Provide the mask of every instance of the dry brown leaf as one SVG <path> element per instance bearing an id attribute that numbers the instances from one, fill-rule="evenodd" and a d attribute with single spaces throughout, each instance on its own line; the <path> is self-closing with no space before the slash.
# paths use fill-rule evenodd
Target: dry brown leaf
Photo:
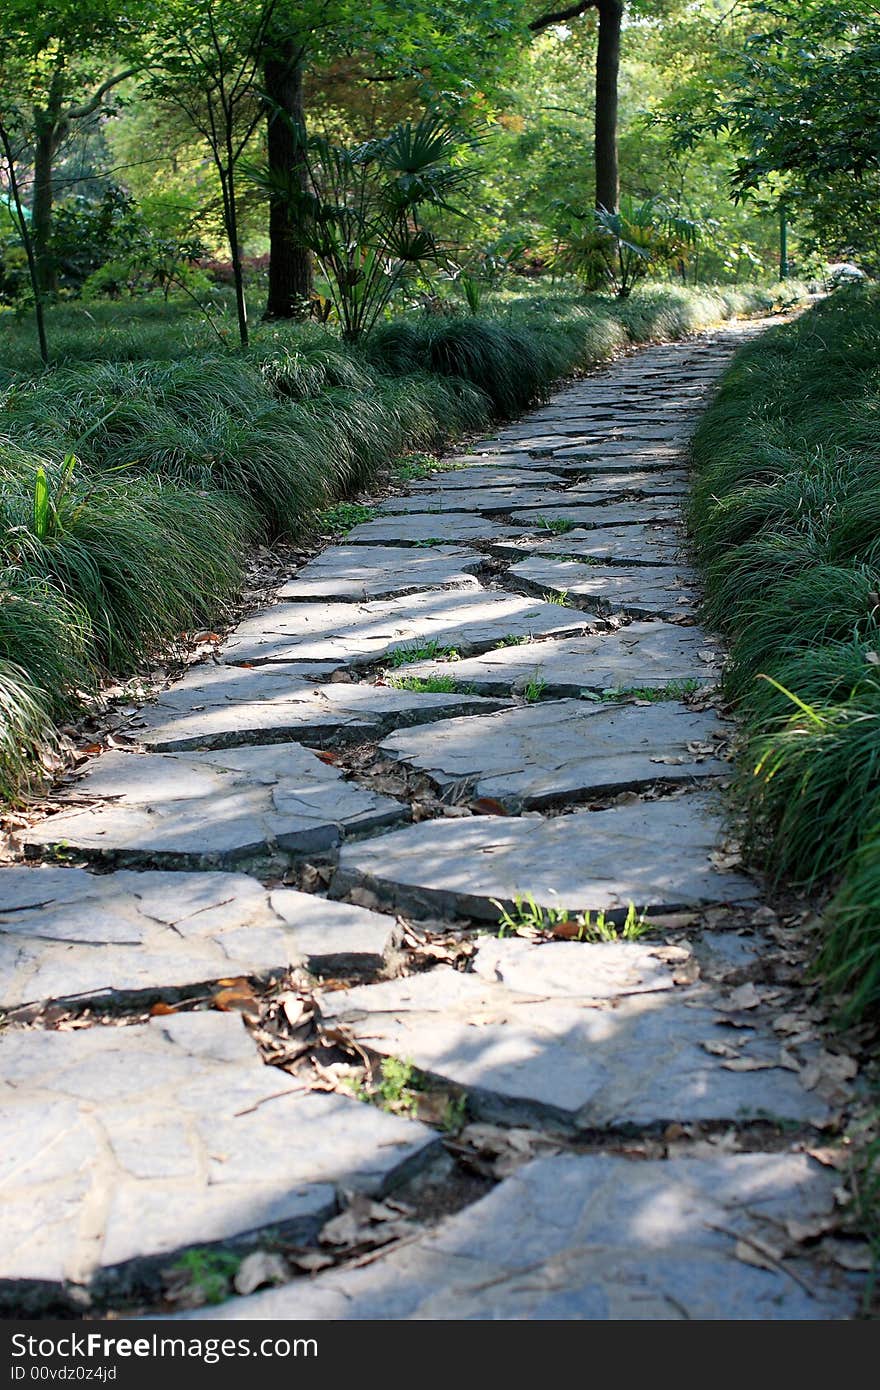
<path id="1" fill-rule="evenodd" d="M 246 977 L 234 980 L 220 982 L 222 987 L 214 992 L 213 999 L 214 1007 L 221 1011 L 228 1012 L 236 1011 L 257 1018 L 260 1012 L 259 1001 Z"/>
<path id="2" fill-rule="evenodd" d="M 757 1240 L 752 1243 L 737 1239 L 734 1249 L 734 1256 L 743 1263 L 762 1269 L 777 1271 L 782 1252 L 777 1252 Z"/>
<path id="3" fill-rule="evenodd" d="M 151 1016 L 163 1016 L 173 1014 L 178 1011 L 176 1006 L 172 1005 L 160 1000 L 155 1002 L 150 1008 L 149 1012 Z"/>
<path id="4" fill-rule="evenodd" d="M 470 809 L 476 814 L 481 815 L 504 816 L 509 816 L 510 812 L 501 802 L 493 798 L 484 796 L 477 799 L 470 803 Z"/>
<path id="5" fill-rule="evenodd" d="M 743 1057 L 721 1063 L 725 1069 L 738 1072 L 749 1072 L 775 1068 L 778 1065 L 776 1061 L 765 1060 Z"/>
<path id="6" fill-rule="evenodd" d="M 752 1009 L 759 1006 L 762 1001 L 762 995 L 751 981 L 731 991 L 726 999 L 717 1003 L 716 1008 L 726 1012 L 733 1012 Z"/>
<path id="7" fill-rule="evenodd" d="M 317 1252 L 304 1251 L 304 1252 L 289 1255 L 289 1262 L 305 1272 L 310 1273 L 315 1273 L 334 1264 L 334 1258 L 330 1255 Z"/>

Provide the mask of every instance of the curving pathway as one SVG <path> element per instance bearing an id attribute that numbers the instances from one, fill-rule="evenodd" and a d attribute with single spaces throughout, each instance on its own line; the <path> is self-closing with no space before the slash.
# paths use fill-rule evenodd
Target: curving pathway
<path id="1" fill-rule="evenodd" d="M 8 1024 L 0 1040 L 0 1180 L 4 1225 L 0 1293 L 10 1313 L 88 1304 L 154 1309 L 162 1274 L 189 1246 L 315 1250 L 333 1215 L 395 1191 L 404 1198 L 406 1237 L 380 1256 L 303 1277 L 329 1259 L 274 1264 L 281 1285 L 213 1308 L 215 1318 L 830 1319 L 857 1315 L 861 1281 L 823 1258 L 821 1235 L 834 1227 L 839 1179 L 825 1133 L 839 1123 L 852 1079 L 797 1016 L 798 978 L 776 918 L 728 848 L 719 793 L 731 731 L 710 703 L 720 652 L 695 622 L 694 580 L 681 551 L 687 436 L 712 384 L 751 325 L 649 349 L 557 392 L 550 402 L 375 509 L 375 516 L 293 574 L 271 607 L 246 619 L 208 660 L 136 715 L 129 743 L 92 760 L 61 792 L 61 809 L 18 835 L 21 862 L 0 870 L 0 999 Z M 328 1083 L 333 1045 L 345 1055 L 402 1058 L 457 1107 L 458 1131 L 375 1107 Z M 285 1037 L 302 1040 L 273 1054 L 252 1012 L 222 1002 L 223 982 L 270 982 L 269 997 L 291 970 Z M 462 1198 L 463 1163 L 491 1177 Z M 625 925 L 634 907 L 653 927 L 635 938 Z M 522 929 L 497 934 L 501 909 Z M 589 914 L 586 937 L 563 913 Z M 430 1189 L 436 1205 L 421 1219 L 419 1202 Z"/>

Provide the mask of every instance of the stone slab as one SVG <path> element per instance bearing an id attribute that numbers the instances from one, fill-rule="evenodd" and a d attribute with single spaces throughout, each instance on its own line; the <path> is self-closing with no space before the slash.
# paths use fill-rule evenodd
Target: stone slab
<path id="1" fill-rule="evenodd" d="M 511 519 L 524 526 L 539 528 L 547 522 L 568 522 L 576 528 L 643 526 L 653 523 L 681 521 L 681 508 L 666 500 L 658 502 L 649 497 L 638 500 L 624 501 L 602 501 L 601 505 L 583 500 L 579 504 L 563 502 L 538 508 L 511 509 Z"/>
<path id="2" fill-rule="evenodd" d="M 348 533 L 347 540 L 350 545 L 379 545 L 420 546 L 436 542 L 443 544 L 461 542 L 489 541 L 511 534 L 512 528 L 492 521 L 481 515 L 448 511 L 442 513 L 415 514 L 396 517 L 380 517 L 357 526 Z"/>
<path id="3" fill-rule="evenodd" d="M 409 594 L 420 590 L 440 588 L 476 589 L 480 587 L 474 576 L 482 561 L 480 554 L 458 547 L 440 546 L 421 549 L 343 545 L 329 547 L 304 566 L 279 592 L 280 599 L 301 601 L 354 600 Z"/>
<path id="4" fill-rule="evenodd" d="M 362 833 L 395 823 L 407 815 L 406 808 L 389 797 L 359 788 L 307 749 L 292 743 L 203 752 L 139 754 L 113 751 L 90 763 L 74 787 L 76 799 L 87 804 L 60 812 L 21 831 L 17 841 L 31 854 L 47 850 L 114 862 L 180 868 L 227 868 L 297 855 L 332 851 L 347 833 Z"/>
<path id="5" fill-rule="evenodd" d="M 640 566 L 675 565 L 680 563 L 685 537 L 668 526 L 633 525 L 618 528 L 608 527 L 574 530 L 550 536 L 543 533 L 499 541 L 492 546 L 498 555 L 531 554 L 571 558 L 586 563 Z"/>
<path id="6" fill-rule="evenodd" d="M 539 969 L 535 985 L 511 971 L 513 983 L 439 967 L 429 973 L 317 997 L 323 1018 L 377 1054 L 408 1058 L 418 1069 L 464 1089 L 471 1113 L 483 1119 L 513 1123 L 546 1122 L 577 1130 L 617 1130 L 711 1121 L 743 1121 L 766 1118 L 810 1124 L 821 1123 L 829 1113 L 825 1102 L 804 1088 L 797 1074 L 783 1065 L 779 1041 L 770 1030 L 736 1038 L 743 1057 L 768 1065 L 751 1070 L 733 1070 L 704 1046 L 720 1033 L 712 992 L 703 988 L 625 992 L 611 999 L 603 992 L 608 980 L 597 979 L 599 993 L 593 993 L 591 955 L 600 948 L 572 942 L 528 947 L 535 954 L 556 953 L 558 960 Z"/>
<path id="7" fill-rule="evenodd" d="M 119 872 L 97 875 L 75 868 L 13 866 L 0 869 L 0 1008 L 13 1008 L 36 1001 L 104 996 L 118 1002 L 143 994 L 171 997 L 194 986 L 228 977 L 263 977 L 300 965 L 322 971 L 335 969 L 376 970 L 391 958 L 399 936 L 393 919 L 374 912 L 287 889 L 268 891 L 255 879 L 236 873 Z"/>
<path id="8" fill-rule="evenodd" d="M 494 798 L 510 810 L 541 807 L 631 789 L 640 789 L 661 781 L 686 783 L 731 772 L 728 763 L 706 751 L 720 731 L 716 716 L 689 710 L 673 701 L 658 702 L 647 707 L 608 704 L 588 705 L 578 700 L 544 701 L 475 720 L 466 717 L 441 721 L 428 728 L 398 731 L 380 744 L 384 753 L 426 773 L 445 796 L 461 799 L 465 795 Z"/>
<path id="9" fill-rule="evenodd" d="M 586 944 L 574 941 L 560 941 L 537 944 L 527 938 L 482 936 L 473 961 L 473 972 L 479 979 L 504 985 L 508 989 L 537 998 L 542 996 L 586 1000 L 618 999 L 632 995 L 674 990 L 676 970 L 687 951 L 644 942 L 623 940 Z"/>
<path id="10" fill-rule="evenodd" d="M 605 495 L 630 492 L 645 493 L 652 497 L 673 497 L 686 495 L 689 487 L 687 474 L 682 470 L 667 469 L 662 472 L 655 470 L 621 470 L 616 473 L 600 474 L 583 478 L 569 488 L 566 495 L 568 500 L 574 502 L 584 495 L 593 501 L 599 492 Z"/>
<path id="11" fill-rule="evenodd" d="M 191 668 L 183 680 L 162 693 L 154 703 L 144 706 L 130 728 L 142 744 L 158 751 L 181 751 L 293 740 L 314 746 L 379 737 L 390 729 L 472 710 L 475 714 L 492 708 L 492 704 L 470 695 L 414 693 L 366 681 L 317 684 L 301 676 L 310 666 L 273 664 L 251 668 L 212 663 Z M 338 662 L 312 668 L 330 671 L 338 668 Z"/>
<path id="12" fill-rule="evenodd" d="M 501 461 L 491 465 L 484 463 L 482 457 L 465 467 L 447 471 L 435 471 L 429 479 L 414 481 L 408 484 L 413 493 L 466 490 L 485 487 L 489 488 L 548 485 L 559 482 L 559 475 L 555 472 L 542 468 L 527 455 L 523 455 L 517 466 L 507 466 Z"/>
<path id="13" fill-rule="evenodd" d="M 505 513 L 513 506 L 533 506 L 554 505 L 564 500 L 562 479 L 554 478 L 555 489 L 525 484 L 505 487 L 489 486 L 469 489 L 457 488 L 419 492 L 408 496 L 390 497 L 376 508 L 380 515 L 403 515 L 412 514 L 433 515 L 469 512 L 479 514 Z"/>
<path id="14" fill-rule="evenodd" d="M 707 904 L 734 904 L 756 900 L 756 886 L 741 874 L 717 870 L 710 860 L 724 829 L 714 799 L 701 793 L 596 811 L 578 811 L 545 820 L 535 813 L 520 817 L 477 817 L 433 820 L 342 848 L 331 892 L 340 898 L 355 887 L 368 887 L 387 906 L 422 913 L 462 916 L 498 922 L 497 901 L 509 906 L 530 893 L 540 906 L 625 915 L 630 904 L 647 913 L 674 912 Z"/>
<path id="15" fill-rule="evenodd" d="M 720 666 L 710 659 L 714 646 L 699 629 L 660 622 L 634 622 L 617 631 L 566 639 L 554 639 L 510 647 L 500 647 L 481 655 L 446 664 L 436 660 L 417 661 L 407 668 L 408 674 L 420 677 L 439 674 L 453 675 L 460 688 L 472 689 L 481 694 L 520 692 L 530 683 L 543 682 L 544 696 L 578 696 L 583 689 L 599 692 L 616 689 L 658 688 L 675 681 L 694 679 L 710 683 L 719 677 Z"/>
<path id="16" fill-rule="evenodd" d="M 476 594 L 442 590 L 432 590 L 401 598 L 354 604 L 280 604 L 242 622 L 221 650 L 225 661 L 259 663 L 298 660 L 329 661 L 357 665 L 379 661 L 400 648 L 417 648 L 433 642 L 442 647 L 465 651 L 493 646 L 508 636 L 529 636 L 584 629 L 585 619 L 558 606 L 493 590 L 482 590 Z"/>
<path id="17" fill-rule="evenodd" d="M 142 1026 L 86 1028 L 72 1033 L 32 1030 L 7 1032 L 0 1042 L 0 1153 L 7 1237 L 0 1253 L 0 1297 L 8 1301 L 69 1281 L 84 1285 L 127 1266 L 167 1260 L 187 1247 L 225 1241 L 268 1228 L 308 1233 L 334 1210 L 337 1187 L 352 1187 L 378 1194 L 430 1155 L 437 1141 L 427 1128 L 340 1095 L 303 1094 L 293 1076 L 262 1064 L 239 1016 L 214 1012 L 192 1012 L 162 1017 Z"/>
<path id="18" fill-rule="evenodd" d="M 794 1217 L 807 1222 L 834 1213 L 834 1175 L 802 1153 L 753 1153 L 728 1156 L 639 1161 L 609 1155 L 559 1155 L 537 1159 L 507 1178 L 479 1202 L 443 1222 L 420 1239 L 364 1269 L 330 1272 L 211 1309 L 214 1320 L 238 1320 L 623 1321 L 804 1321 L 858 1318 L 863 1279 L 835 1277 L 807 1254 L 778 1268 L 760 1268 L 739 1257 L 736 1239 L 778 1242 L 778 1224 Z M 201 1309 L 183 1318 L 204 1316 Z"/>
<path id="19" fill-rule="evenodd" d="M 558 459 L 590 460 L 595 461 L 597 466 L 611 466 L 611 461 L 617 458 L 625 458 L 627 467 L 649 467 L 653 463 L 681 462 L 684 452 L 681 446 L 657 442 L 637 441 L 633 439 L 605 438 L 598 440 L 590 440 L 580 444 L 570 441 L 561 446 L 557 438 L 555 443 L 548 443 L 544 449 L 535 448 L 535 456 L 539 458 L 545 454 L 550 456 L 554 465 Z"/>
<path id="20" fill-rule="evenodd" d="M 679 620 L 692 614 L 695 603 L 693 572 L 671 566 L 622 568 L 603 565 L 586 565 L 581 562 L 556 560 L 535 555 L 510 567 L 508 574 L 536 594 L 543 596 L 550 592 L 576 599 L 579 607 L 598 614 L 626 614 L 638 618 L 658 617 Z"/>

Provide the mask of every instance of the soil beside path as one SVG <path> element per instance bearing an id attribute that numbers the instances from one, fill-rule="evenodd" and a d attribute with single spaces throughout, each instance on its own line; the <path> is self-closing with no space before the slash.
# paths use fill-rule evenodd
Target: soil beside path
<path id="1" fill-rule="evenodd" d="M 7 1315 L 107 1307 L 185 1317 L 216 1290 L 243 1293 L 207 1311 L 223 1318 L 836 1319 L 860 1315 L 866 1247 L 847 1233 L 839 1140 L 852 1101 L 855 1065 L 820 1040 L 793 928 L 744 871 L 728 833 L 723 796 L 733 729 L 712 701 L 723 654 L 695 620 L 697 598 L 681 532 L 689 430 L 749 324 L 638 353 L 557 392 L 550 402 L 375 509 L 375 515 L 291 575 L 274 605 L 243 620 L 214 656 L 138 713 L 129 743 L 92 760 L 62 787 L 58 812 L 17 832 L 18 863 L 0 868 L 1 1164 L 5 1232 L 0 1289 Z"/>

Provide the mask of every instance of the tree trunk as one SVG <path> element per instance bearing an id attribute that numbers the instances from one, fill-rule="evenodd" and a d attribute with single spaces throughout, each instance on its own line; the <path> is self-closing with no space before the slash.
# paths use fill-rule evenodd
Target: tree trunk
<path id="1" fill-rule="evenodd" d="M 43 294 L 54 294 L 57 290 L 57 271 L 50 249 L 54 195 L 53 184 L 53 165 L 56 146 L 55 129 L 50 117 L 46 117 L 38 126 L 34 147 L 34 178 L 33 182 L 31 231 L 34 249 L 38 284 Z"/>
<path id="2" fill-rule="evenodd" d="M 619 211 L 619 177 L 617 132 L 618 120 L 618 79 L 620 58 L 623 0 L 598 0 L 599 26 L 596 66 L 595 123 L 595 207 L 611 212 Z"/>
<path id="3" fill-rule="evenodd" d="M 280 44 L 264 64 L 265 89 L 269 105 L 267 123 L 268 167 L 283 177 L 291 177 L 305 193 L 308 186 L 307 166 L 301 140 L 305 132 L 302 55 L 290 40 Z M 312 262 L 310 253 L 298 235 L 296 215 L 288 201 L 280 198 L 271 201 L 269 222 L 270 254 L 268 297 L 264 317 L 271 320 L 307 317 L 312 289 Z"/>

